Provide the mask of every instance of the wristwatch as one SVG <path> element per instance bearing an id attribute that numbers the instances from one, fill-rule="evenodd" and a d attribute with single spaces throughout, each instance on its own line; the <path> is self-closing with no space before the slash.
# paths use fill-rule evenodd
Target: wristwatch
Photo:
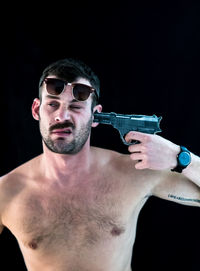
<path id="1" fill-rule="evenodd" d="M 181 151 L 180 152 L 177 156 L 177 163 L 178 163 L 176 167 L 173 169 L 171 169 L 171 171 L 175 171 L 179 173 L 181 173 L 183 169 L 185 169 L 191 162 L 191 156 L 190 152 L 186 147 L 182 146 L 180 146 Z"/>

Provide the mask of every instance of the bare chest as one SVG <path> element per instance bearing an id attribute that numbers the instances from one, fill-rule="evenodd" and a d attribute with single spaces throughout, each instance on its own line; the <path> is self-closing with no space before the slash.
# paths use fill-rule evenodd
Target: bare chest
<path id="1" fill-rule="evenodd" d="M 79 189 L 60 191 L 32 191 L 25 194 L 19 199 L 11 210 L 12 217 L 9 225 L 11 230 L 17 238 L 25 247 L 33 249 L 65 248 L 76 251 L 81 248 L 90 248 L 106 242 L 115 238 L 120 238 L 126 234 L 127 228 L 130 221 L 133 208 L 128 208 L 128 203 L 123 195 L 123 189 L 119 187 L 114 189 L 110 186 L 103 186 L 96 189 L 89 189 L 85 188 Z"/>

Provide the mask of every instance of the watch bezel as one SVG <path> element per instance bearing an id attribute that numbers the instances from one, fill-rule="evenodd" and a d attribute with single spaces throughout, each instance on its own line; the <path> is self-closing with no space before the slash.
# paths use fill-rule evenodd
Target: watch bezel
<path id="1" fill-rule="evenodd" d="M 178 161 L 179 165 L 183 167 L 187 167 L 190 163 L 191 161 L 191 157 L 189 151 L 187 151 L 183 150 L 183 152 L 182 150 L 178 156 Z M 182 160 L 184 157 L 184 161 L 187 156 L 187 160 L 184 164 Z"/>

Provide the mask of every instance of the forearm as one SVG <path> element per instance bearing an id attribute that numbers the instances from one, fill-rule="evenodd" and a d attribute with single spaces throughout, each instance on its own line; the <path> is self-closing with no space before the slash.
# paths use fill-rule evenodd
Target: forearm
<path id="1" fill-rule="evenodd" d="M 135 163 L 135 168 L 141 170 L 146 169 L 150 169 L 151 174 L 155 174 L 155 177 L 153 181 L 153 186 L 150 193 L 161 198 L 175 201 L 184 204 L 195 206 L 200 206 L 200 157 L 192 153 L 176 144 L 157 135 L 144 134 L 137 132 L 130 132 L 126 137 L 127 143 L 131 140 L 137 140 L 141 143 L 129 146 L 130 156 L 131 160 L 139 161 Z M 188 157 L 186 154 L 183 155 L 183 152 L 190 153 Z M 160 178 L 157 178 L 158 171 L 160 174 Z M 187 167 L 183 168 L 188 164 L 189 163 Z M 191 156 L 191 162 L 190 159 L 190 154 Z"/>
<path id="2" fill-rule="evenodd" d="M 131 153 L 130 158 L 135 161 L 139 161 L 135 165 L 136 168 L 141 170 L 146 168 L 154 170 L 168 170 L 168 171 L 176 169 L 178 162 L 178 156 L 180 153 L 180 146 L 173 143 L 157 135 L 152 135 L 136 132 L 131 132 L 127 134 L 125 139 L 129 142 L 132 140 L 138 140 L 141 144 L 130 145 L 128 149 Z M 191 162 L 186 168 L 182 170 L 179 177 L 184 176 L 189 180 L 196 184 L 200 188 L 200 157 L 192 153 L 191 154 Z M 171 178 L 172 174 L 169 174 L 169 178 Z"/>

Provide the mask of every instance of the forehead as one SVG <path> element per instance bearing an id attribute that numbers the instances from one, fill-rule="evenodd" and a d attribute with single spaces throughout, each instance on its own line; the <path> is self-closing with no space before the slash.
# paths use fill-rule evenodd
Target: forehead
<path id="1" fill-rule="evenodd" d="M 80 83 L 85 84 L 91 86 L 91 84 L 89 80 L 85 78 L 82 77 L 78 77 L 72 82 L 69 83 Z M 66 80 L 64 79 L 54 75 L 50 75 L 45 78 L 57 78 L 62 80 Z"/>
<path id="2" fill-rule="evenodd" d="M 85 84 L 91 86 L 90 81 L 88 79 L 80 77 L 79 77 L 73 82 Z"/>

